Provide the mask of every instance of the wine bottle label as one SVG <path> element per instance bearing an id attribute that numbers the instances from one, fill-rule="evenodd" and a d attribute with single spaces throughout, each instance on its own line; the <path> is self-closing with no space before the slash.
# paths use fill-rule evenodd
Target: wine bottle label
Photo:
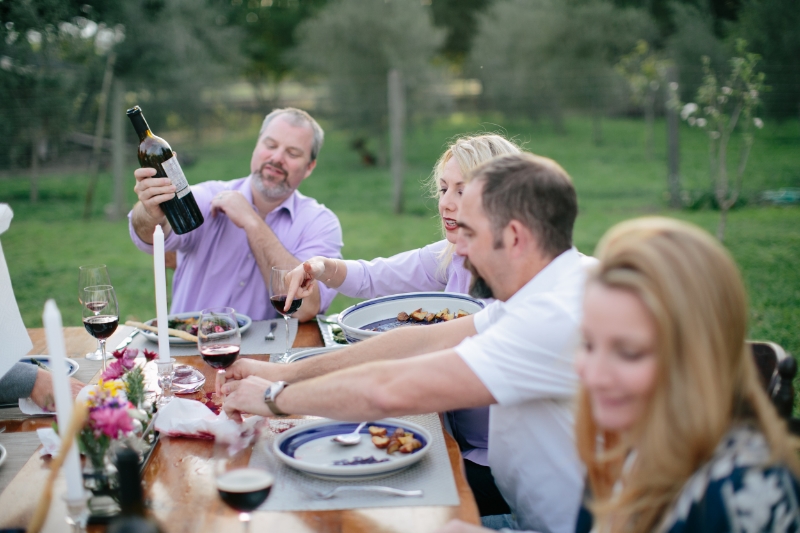
<path id="1" fill-rule="evenodd" d="M 177 156 L 173 154 L 173 157 L 162 163 L 162 167 L 172 183 L 176 188 L 176 194 L 178 198 L 182 198 L 191 192 L 186 178 L 177 160 Z"/>

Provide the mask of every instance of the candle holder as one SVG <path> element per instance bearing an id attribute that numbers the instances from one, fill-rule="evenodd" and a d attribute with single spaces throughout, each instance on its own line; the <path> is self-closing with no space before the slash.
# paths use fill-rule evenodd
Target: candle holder
<path id="1" fill-rule="evenodd" d="M 174 364 L 176 360 L 172 358 L 166 361 L 156 360 L 158 376 L 158 383 L 161 390 L 161 394 L 158 401 L 158 406 L 161 407 L 170 402 L 174 397 L 172 390 L 172 383 L 174 376 Z"/>
<path id="2" fill-rule="evenodd" d="M 61 497 L 65 501 L 67 510 L 66 521 L 70 526 L 72 533 L 85 533 L 89 514 L 89 509 L 87 503 L 91 494 L 88 490 L 82 497 L 71 499 L 67 493 Z"/>

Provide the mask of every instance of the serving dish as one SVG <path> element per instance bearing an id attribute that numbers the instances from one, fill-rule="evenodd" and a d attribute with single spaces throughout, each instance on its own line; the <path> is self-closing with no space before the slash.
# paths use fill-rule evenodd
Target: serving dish
<path id="1" fill-rule="evenodd" d="M 251 318 L 245 314 L 236 313 L 237 320 L 239 327 L 240 333 L 244 334 L 249 329 L 252 324 Z M 199 319 L 201 313 L 197 311 L 195 312 L 188 312 L 168 315 L 168 320 L 194 318 Z M 195 345 L 197 343 L 176 337 L 170 336 L 169 341 L 170 345 L 183 346 Z M 158 343 L 158 337 L 157 333 L 144 330 L 141 330 L 141 334 L 151 342 Z M 152 326 L 156 319 L 156 317 L 145 322 L 145 325 Z"/>
<path id="2" fill-rule="evenodd" d="M 352 446 L 343 446 L 332 441 L 333 436 L 353 432 L 358 424 L 356 423 L 326 420 L 300 425 L 280 435 L 273 443 L 273 449 L 276 456 L 290 467 L 317 478 L 332 480 L 343 480 L 347 481 L 373 479 L 388 476 L 407 468 L 423 459 L 428 453 L 432 443 L 432 438 L 429 431 L 417 424 L 402 419 L 388 418 L 369 423 L 361 430 L 362 438 L 359 444 Z M 399 427 L 414 434 L 415 438 L 422 443 L 422 447 L 409 454 L 397 452 L 390 455 L 383 449 L 379 449 L 371 442 L 368 426 L 376 426 L 385 427 L 390 434 Z M 384 462 L 377 462 L 369 464 L 341 465 L 333 465 L 334 461 L 350 461 L 357 457 L 366 458 L 373 457 L 377 460 L 389 459 Z"/>
<path id="3" fill-rule="evenodd" d="M 347 308 L 339 314 L 338 321 L 349 343 L 354 343 L 379 335 L 383 331 L 372 331 L 365 329 L 365 327 L 393 319 L 401 312 L 410 313 L 421 308 L 430 312 L 436 313 L 445 308 L 449 309 L 451 314 L 461 309 L 471 315 L 486 307 L 483 302 L 463 294 L 438 292 L 416 292 L 387 296 L 364 301 Z"/>
<path id="4" fill-rule="evenodd" d="M 285 361 L 285 363 L 293 363 L 308 358 L 338 350 L 346 345 L 336 344 L 335 345 L 329 346 L 306 349 L 297 351 L 291 354 Z"/>

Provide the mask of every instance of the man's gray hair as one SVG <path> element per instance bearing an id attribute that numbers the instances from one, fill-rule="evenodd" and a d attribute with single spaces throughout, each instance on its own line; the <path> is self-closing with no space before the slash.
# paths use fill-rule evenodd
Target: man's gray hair
<path id="1" fill-rule="evenodd" d="M 270 122 L 277 117 L 283 117 L 291 124 L 295 126 L 302 126 L 306 125 L 311 128 L 313 135 L 310 157 L 310 161 L 315 161 L 321 149 L 324 139 L 324 131 L 312 116 L 310 116 L 307 112 L 296 108 L 288 107 L 276 109 L 269 113 L 265 118 L 262 124 L 259 134 L 260 139 Z"/>

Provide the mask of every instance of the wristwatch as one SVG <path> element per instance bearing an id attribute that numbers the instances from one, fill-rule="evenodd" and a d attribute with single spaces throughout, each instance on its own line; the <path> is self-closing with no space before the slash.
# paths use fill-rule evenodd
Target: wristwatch
<path id="1" fill-rule="evenodd" d="M 265 391 L 264 396 L 264 400 L 272 413 L 276 416 L 281 417 L 288 416 L 289 414 L 282 411 L 278 408 L 275 402 L 277 397 L 277 396 L 290 384 L 284 381 L 279 381 L 271 384 Z"/>

